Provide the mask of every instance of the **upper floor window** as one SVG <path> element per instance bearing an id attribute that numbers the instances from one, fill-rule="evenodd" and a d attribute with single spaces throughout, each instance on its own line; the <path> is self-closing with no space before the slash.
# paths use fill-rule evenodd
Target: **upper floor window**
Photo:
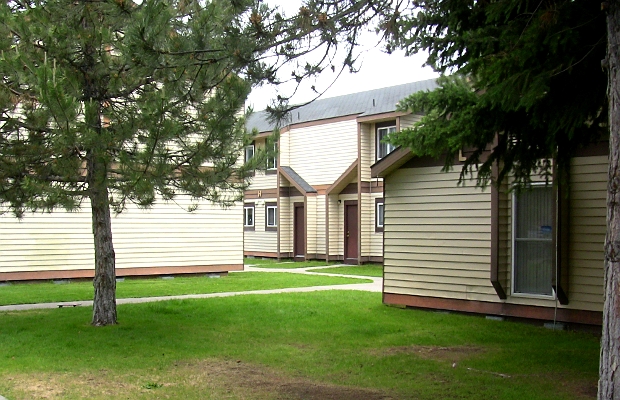
<path id="1" fill-rule="evenodd" d="M 244 160 L 246 163 L 250 161 L 254 156 L 255 147 L 254 144 L 252 144 L 245 147 L 245 153 Z"/>
<path id="2" fill-rule="evenodd" d="M 378 161 L 383 158 L 392 152 L 396 147 L 384 141 L 388 134 L 396 132 L 396 127 L 393 121 L 388 123 L 377 124 L 376 129 L 376 157 Z"/>
<path id="3" fill-rule="evenodd" d="M 269 157 L 267 160 L 267 169 L 269 170 L 273 170 L 277 169 L 277 143 L 274 143 L 273 145 L 273 149 L 274 153 L 273 157 Z"/>
<path id="4" fill-rule="evenodd" d="M 542 185 L 534 185 L 529 189 L 513 195 L 513 235 L 512 239 L 513 251 L 513 293 L 552 296 L 552 282 L 554 270 L 553 259 L 553 210 L 554 192 L 552 186 Z"/>

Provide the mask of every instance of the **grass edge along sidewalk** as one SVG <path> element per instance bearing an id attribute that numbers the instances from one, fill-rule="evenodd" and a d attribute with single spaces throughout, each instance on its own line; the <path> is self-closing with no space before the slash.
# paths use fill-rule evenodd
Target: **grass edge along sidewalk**
<path id="1" fill-rule="evenodd" d="M 119 303 L 142 302 L 147 300 L 134 300 L 134 298 L 150 298 L 154 301 L 178 299 L 183 297 L 172 297 L 176 296 L 216 297 L 213 293 L 230 293 L 237 295 L 243 292 L 260 292 L 260 290 L 270 290 L 309 287 L 316 287 L 320 290 L 326 290 L 329 286 L 354 284 L 349 288 L 359 290 L 369 290 L 363 286 L 355 286 L 355 284 L 374 284 L 374 290 L 379 290 L 380 286 L 374 278 L 305 272 L 300 270 L 288 271 L 279 270 L 271 271 L 268 280 L 263 279 L 262 273 L 269 271 L 262 269 L 257 272 L 247 271 L 252 268 L 247 266 L 246 271 L 235 272 L 218 279 L 199 276 L 164 279 L 153 278 L 145 279 L 127 279 L 117 283 L 117 296 Z M 9 310 L 79 306 L 87 306 L 92 304 L 92 284 L 86 281 L 58 285 L 53 283 L 15 284 L 0 287 L 0 310 Z M 30 306 L 26 304 L 41 304 L 36 306 Z"/>

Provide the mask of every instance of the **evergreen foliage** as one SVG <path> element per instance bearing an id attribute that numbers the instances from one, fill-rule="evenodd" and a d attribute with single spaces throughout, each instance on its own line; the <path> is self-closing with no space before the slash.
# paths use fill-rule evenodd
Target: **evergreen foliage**
<path id="1" fill-rule="evenodd" d="M 599 139 L 606 129 L 607 113 L 607 76 L 600 62 L 605 58 L 606 42 L 605 14 L 598 3 L 586 0 L 568 1 L 478 1 L 430 0 L 415 3 L 420 7 L 404 17 L 393 31 L 395 37 L 390 45 L 404 48 L 410 53 L 422 50 L 429 51 L 428 64 L 438 71 L 454 75 L 439 79 L 441 88 L 431 93 L 416 93 L 400 103 L 399 109 L 425 113 L 420 124 L 393 135 L 390 140 L 393 144 L 410 147 L 415 154 L 445 157 L 446 169 L 450 168 L 461 149 L 476 149 L 468 156 L 460 179 L 468 173 L 477 174 L 478 185 L 486 185 L 491 178 L 493 163 L 500 162 L 499 181 L 509 173 L 515 178 L 514 187 L 526 186 L 533 174 L 550 175 L 553 158 L 561 168 L 566 168 L 569 159 L 576 149 Z"/>
<path id="2" fill-rule="evenodd" d="M 337 2 L 313 0 L 300 8 L 298 15 L 288 18 L 258 0 L 9 0 L 0 6 L 0 213 L 10 211 L 20 218 L 27 211 L 80 208 L 84 199 L 90 200 L 95 248 L 95 293 L 93 325 L 116 324 L 115 287 L 115 256 L 112 243 L 110 209 L 121 213 L 129 201 L 150 208 L 158 198 L 166 202 L 181 194 L 229 206 L 241 198 L 252 170 L 265 167 L 268 153 L 257 153 L 249 163 L 238 163 L 243 148 L 251 139 L 244 126 L 244 102 L 252 87 L 263 83 L 280 84 L 277 72 L 284 65 L 293 64 L 292 80 L 298 82 L 329 67 L 335 69 L 336 49 L 346 52 L 341 68 L 351 67 L 359 30 L 372 18 L 389 9 L 389 1 Z M 314 63 L 302 58 L 317 50 L 321 52 Z M 276 114 L 284 115 L 287 98 L 283 98 Z"/>

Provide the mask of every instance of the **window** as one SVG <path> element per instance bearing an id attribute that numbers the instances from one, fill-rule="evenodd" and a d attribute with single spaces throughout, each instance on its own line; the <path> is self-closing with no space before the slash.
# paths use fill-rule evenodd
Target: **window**
<path id="1" fill-rule="evenodd" d="M 527 190 L 513 196 L 513 236 L 512 240 L 513 256 L 513 275 L 512 284 L 513 293 L 549 296 L 553 295 L 552 288 L 552 281 L 554 268 L 553 263 L 553 208 L 554 194 L 552 186 L 536 185 Z"/>
<path id="2" fill-rule="evenodd" d="M 376 133 L 376 157 L 378 161 L 383 158 L 392 152 L 395 148 L 393 145 L 385 142 L 384 141 L 388 134 L 396 132 L 396 127 L 392 121 L 389 125 L 383 124 L 377 124 Z"/>
<path id="3" fill-rule="evenodd" d="M 254 203 L 247 203 L 245 204 L 244 205 L 244 230 L 254 230 L 255 222 L 254 214 L 255 206 L 254 208 Z"/>
<path id="4" fill-rule="evenodd" d="M 252 144 L 245 147 L 245 155 L 244 160 L 246 163 L 250 161 L 254 156 L 254 151 L 255 149 L 254 144 Z"/>
<path id="5" fill-rule="evenodd" d="M 277 203 L 273 202 L 266 202 L 265 205 L 265 231 L 277 231 Z"/>
<path id="6" fill-rule="evenodd" d="M 383 232 L 384 224 L 384 200 L 383 198 L 379 198 L 375 200 L 375 232 Z"/>
<path id="7" fill-rule="evenodd" d="M 277 169 L 277 143 L 274 143 L 273 145 L 273 149 L 274 153 L 273 157 L 269 157 L 267 160 L 267 169 L 269 170 L 273 170 Z"/>

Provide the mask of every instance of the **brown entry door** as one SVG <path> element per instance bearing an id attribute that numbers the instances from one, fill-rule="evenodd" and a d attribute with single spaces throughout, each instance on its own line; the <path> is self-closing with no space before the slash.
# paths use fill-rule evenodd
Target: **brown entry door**
<path id="1" fill-rule="evenodd" d="M 358 264 L 358 223 L 357 202 L 345 202 L 345 236 L 344 240 L 345 246 L 345 263 L 350 264 Z"/>
<path id="2" fill-rule="evenodd" d="M 305 220 L 304 203 L 294 203 L 294 236 L 293 240 L 294 254 L 295 259 L 300 260 L 305 260 Z"/>

